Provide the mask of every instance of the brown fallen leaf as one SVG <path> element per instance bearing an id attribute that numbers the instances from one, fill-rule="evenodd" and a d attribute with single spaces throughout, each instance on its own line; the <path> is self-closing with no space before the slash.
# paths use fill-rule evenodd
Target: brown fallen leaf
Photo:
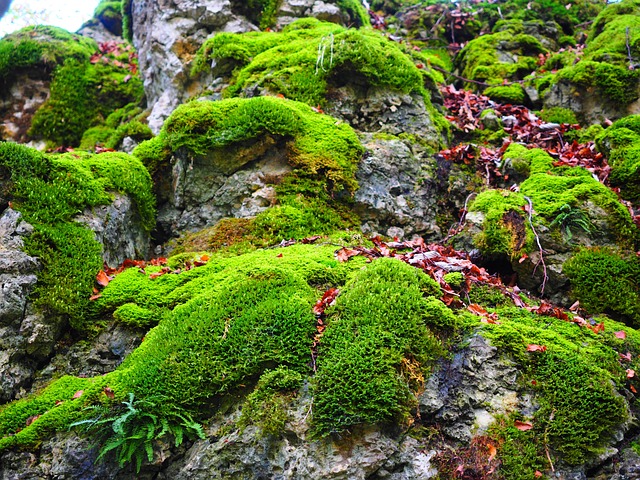
<path id="1" fill-rule="evenodd" d="M 29 426 L 39 418 L 40 418 L 40 415 L 35 415 L 27 418 L 26 422 L 26 426 Z"/>
<path id="2" fill-rule="evenodd" d="M 82 390 L 77 390 L 79 391 L 75 392 L 72 398 L 72 399 L 76 399 L 81 397 L 83 395 L 84 391 Z"/>
<path id="3" fill-rule="evenodd" d="M 96 276 L 96 280 L 99 285 L 105 287 L 108 285 L 111 280 L 111 278 L 103 271 L 105 270 L 100 270 Z"/>
<path id="4" fill-rule="evenodd" d="M 530 345 L 527 345 L 527 351 L 530 352 L 545 352 L 547 349 L 547 347 L 543 345 L 532 344 L 528 344 Z"/>
<path id="5" fill-rule="evenodd" d="M 491 444 L 488 444 L 489 453 L 490 453 L 488 460 L 488 464 L 489 463 L 495 458 L 497 454 L 497 450 L 495 446 Z"/>
<path id="6" fill-rule="evenodd" d="M 534 425 L 530 422 L 524 422 L 517 420 L 514 423 L 514 427 L 521 431 L 527 431 L 532 429 Z"/>
<path id="7" fill-rule="evenodd" d="M 323 294 L 322 298 L 317 301 L 313 308 L 314 314 L 318 316 L 322 315 L 327 307 L 333 304 L 340 292 L 340 290 L 336 288 L 330 288 Z"/>
<path id="8" fill-rule="evenodd" d="M 108 398 L 113 399 L 115 398 L 115 394 L 113 390 L 110 388 L 111 387 L 105 386 L 103 390 L 103 391 Z"/>

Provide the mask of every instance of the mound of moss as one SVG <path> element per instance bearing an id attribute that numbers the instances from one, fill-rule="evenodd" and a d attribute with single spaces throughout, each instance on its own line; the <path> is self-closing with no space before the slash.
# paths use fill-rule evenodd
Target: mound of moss
<path id="1" fill-rule="evenodd" d="M 488 91 L 497 101 L 507 101 L 511 103 L 521 103 L 524 99 L 524 92 L 520 85 L 500 86 L 506 81 L 519 81 L 537 69 L 538 54 L 543 54 L 547 51 L 542 45 L 539 40 L 530 35 L 518 32 L 512 27 L 495 33 L 483 35 L 470 41 L 455 59 L 455 65 L 460 71 L 462 77 L 495 86 Z"/>
<path id="2" fill-rule="evenodd" d="M 108 204 L 113 200 L 112 192 L 121 192 L 130 195 L 134 201 L 144 227 L 151 231 L 155 224 L 155 212 L 151 181 L 148 172 L 138 160 L 126 154 L 108 153 L 97 155 L 83 154 L 45 155 L 33 149 L 10 143 L 0 143 L 0 167 L 5 171 L 8 182 L 8 197 L 12 202 L 13 208 L 21 212 L 25 220 L 34 226 L 34 233 L 25 240 L 26 251 L 31 255 L 39 258 L 43 268 L 38 275 L 38 282 L 31 296 L 36 306 L 50 315 L 63 315 L 69 318 L 72 327 L 84 331 L 92 326 L 87 316 L 87 310 L 96 275 L 102 267 L 102 249 L 91 230 L 73 221 L 73 217 L 84 211 L 87 207 Z"/>
<path id="3" fill-rule="evenodd" d="M 605 210 L 608 214 L 609 227 L 616 237 L 621 246 L 631 246 L 635 238 L 635 228 L 628 211 L 619 201 L 615 193 L 596 180 L 588 171 L 580 167 L 554 167 L 552 158 L 542 149 L 528 149 L 520 144 L 512 144 L 503 155 L 505 161 L 516 161 L 528 166 L 530 173 L 528 178 L 521 183 L 519 192 L 491 190 L 480 193 L 470 206 L 469 210 L 482 212 L 485 216 L 483 230 L 473 241 L 488 256 L 505 255 L 511 258 L 515 258 L 531 251 L 533 247 L 533 233 L 530 228 L 527 210 L 529 206 L 528 197 L 533 208 L 532 221 L 548 227 L 560 229 L 562 234 L 567 234 L 567 229 L 581 229 L 589 234 L 591 224 L 584 206 L 586 202 L 591 202 Z"/>
<path id="4" fill-rule="evenodd" d="M 91 127 L 102 123 L 110 113 L 130 103 L 140 103 L 144 98 L 142 82 L 136 73 L 137 65 L 131 47 L 126 45 L 102 52 L 93 40 L 69 33 L 56 27 L 36 26 L 23 29 L 0 40 L 0 85 L 7 89 L 20 72 L 37 69 L 43 71 L 45 76 L 51 76 L 50 97 L 34 115 L 29 135 L 47 140 L 49 146 L 77 146 L 80 142 L 84 131 Z"/>
<path id="5" fill-rule="evenodd" d="M 574 65 L 567 66 L 558 72 L 553 82 L 566 81 L 584 89 L 593 89 L 605 100 L 615 105 L 625 106 L 638 99 L 639 74 L 635 66 L 640 60 L 640 30 L 640 20 L 638 14 L 640 2 L 636 0 L 623 0 L 622 2 L 610 4 L 595 19 L 581 60 Z"/>
<path id="6" fill-rule="evenodd" d="M 327 90 L 330 83 L 340 85 L 353 82 L 371 86 L 379 86 L 407 93 L 414 92 L 423 93 L 428 104 L 428 95 L 424 89 L 424 74 L 396 43 L 389 41 L 377 31 L 364 29 L 355 30 L 310 18 L 295 21 L 280 32 L 252 32 L 245 34 L 220 33 L 205 42 L 199 51 L 194 64 L 194 73 L 208 69 L 213 59 L 219 62 L 227 61 L 237 65 L 231 84 L 224 93 L 228 96 L 239 96 L 258 89 L 312 105 L 325 105 Z"/>

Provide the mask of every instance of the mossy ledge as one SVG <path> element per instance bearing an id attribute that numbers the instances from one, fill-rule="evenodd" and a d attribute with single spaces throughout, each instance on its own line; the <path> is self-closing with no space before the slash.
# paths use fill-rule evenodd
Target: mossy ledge
<path id="1" fill-rule="evenodd" d="M 142 224 L 149 231 L 155 224 L 155 200 L 153 196 L 150 176 L 138 159 L 122 153 L 45 155 L 36 150 L 11 143 L 0 143 L 0 167 L 5 171 L 8 182 L 8 194 L 14 208 L 22 213 L 25 220 L 34 226 L 35 232 L 25 240 L 26 251 L 39 259 L 44 269 L 38 274 L 38 282 L 32 294 L 36 306 L 50 315 L 62 315 L 68 318 L 72 327 L 78 330 L 91 329 L 91 322 L 87 316 L 87 309 L 96 274 L 102 267 L 102 249 L 91 230 L 73 221 L 74 217 L 88 207 L 111 203 L 113 191 L 129 194 L 135 202 Z"/>

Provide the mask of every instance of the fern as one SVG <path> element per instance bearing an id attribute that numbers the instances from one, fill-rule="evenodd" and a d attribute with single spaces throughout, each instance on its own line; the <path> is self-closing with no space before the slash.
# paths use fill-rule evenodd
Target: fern
<path id="1" fill-rule="evenodd" d="M 135 400 L 134 393 L 129 393 L 128 400 L 122 402 L 123 407 L 112 409 L 102 406 L 92 406 L 87 409 L 98 412 L 95 417 L 73 423 L 70 427 L 79 427 L 97 434 L 101 446 L 97 461 L 103 460 L 108 454 L 112 454 L 120 467 L 133 463 L 138 474 L 144 461 L 152 462 L 154 453 L 153 446 L 155 441 L 173 435 L 175 447 L 180 446 L 186 437 L 192 439 L 198 438 L 205 439 L 205 433 L 203 427 L 192 419 L 187 413 L 179 411 L 163 411 L 163 407 L 166 403 L 163 398 L 157 397 L 140 400 Z"/>
<path id="2" fill-rule="evenodd" d="M 585 213 L 580 208 L 575 208 L 568 204 L 564 204 L 560 208 L 558 213 L 549 226 L 552 227 L 557 226 L 561 231 L 566 242 L 567 243 L 571 243 L 573 236 L 573 230 L 578 229 L 578 228 L 589 234 L 591 233 L 593 226 Z"/>

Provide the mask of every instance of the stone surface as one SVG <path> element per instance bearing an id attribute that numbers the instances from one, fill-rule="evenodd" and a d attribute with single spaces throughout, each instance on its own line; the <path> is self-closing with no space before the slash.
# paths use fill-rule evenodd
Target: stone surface
<path id="1" fill-rule="evenodd" d="M 516 379 L 518 372 L 512 361 L 498 354 L 498 350 L 477 333 L 469 338 L 463 347 L 453 351 L 453 357 L 449 360 L 442 360 L 436 372 L 427 381 L 424 392 L 419 398 L 419 406 L 420 416 L 423 423 L 439 425 L 443 433 L 449 438 L 456 441 L 467 442 L 475 435 L 484 434 L 496 415 L 514 411 L 521 405 L 517 393 Z"/>
<path id="2" fill-rule="evenodd" d="M 32 140 L 28 134 L 33 116 L 38 109 L 49 97 L 50 77 L 44 72 L 34 71 L 20 74 L 8 89 L 0 91 L 0 140 L 9 140 L 22 143 L 27 143 Z"/>
<path id="3" fill-rule="evenodd" d="M 432 240 L 440 239 L 447 234 L 442 232 L 437 220 L 439 216 L 445 217 L 463 206 L 469 179 L 458 167 L 450 162 L 441 161 L 428 154 L 430 150 L 415 142 L 367 134 L 361 138 L 367 152 L 359 166 L 356 176 L 360 186 L 355 194 L 356 210 L 362 219 L 364 233 L 379 233 L 398 238 L 410 238 L 416 234 Z"/>
<path id="4" fill-rule="evenodd" d="M 228 217 L 244 218 L 254 216 L 275 203 L 275 192 L 271 185 L 291 170 L 287 160 L 285 145 L 278 139 L 266 136 L 221 152 L 215 152 L 206 157 L 192 157 L 184 151 L 180 150 L 172 157 L 170 171 L 160 175 L 168 184 L 159 186 L 158 222 L 163 232 L 168 236 L 175 235 L 181 232 L 198 230 L 213 225 L 223 218 Z"/>
<path id="5" fill-rule="evenodd" d="M 78 222 L 85 225 L 95 232 L 96 238 L 103 247 L 103 259 L 109 265 L 114 267 L 120 264 L 127 258 L 132 259 L 146 258 L 148 253 L 150 238 L 149 234 L 142 226 L 133 202 L 127 195 L 115 194 L 113 202 L 108 205 L 102 205 L 87 209 L 74 219 Z"/>

